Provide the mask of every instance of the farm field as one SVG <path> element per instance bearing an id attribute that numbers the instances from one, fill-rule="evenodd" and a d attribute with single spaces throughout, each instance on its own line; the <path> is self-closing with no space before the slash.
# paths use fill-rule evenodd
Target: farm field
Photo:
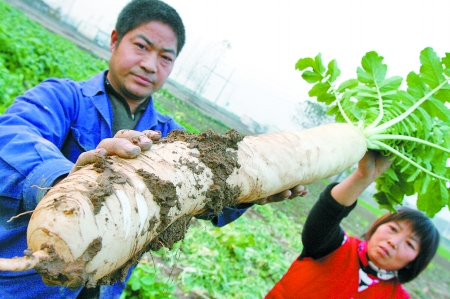
<path id="1" fill-rule="evenodd" d="M 136 275 L 129 282 L 130 288 L 123 298 L 261 298 L 284 273 L 291 263 L 301 251 L 300 233 L 307 215 L 320 192 L 329 181 L 323 180 L 308 186 L 310 192 L 308 196 L 280 203 L 252 208 L 240 219 L 223 228 L 215 228 L 206 221 L 192 220 L 190 229 L 184 240 L 178 243 L 173 250 L 162 250 L 145 255 L 140 265 L 135 271 Z M 53 52 L 34 53 L 23 51 L 17 69 L 5 68 L 10 53 L 3 50 L 15 47 L 19 41 L 14 39 L 8 47 L 5 36 L 1 40 L 4 46 L 0 52 L 0 76 L 6 83 L 0 82 L 0 109 L 5 109 L 16 95 L 48 76 L 50 70 L 53 76 L 79 76 L 80 81 L 107 66 L 104 62 L 72 45 L 65 40 L 47 32 L 30 21 L 22 14 L 0 1 L 1 15 L 14 14 L 15 24 L 20 23 L 17 29 L 39 36 L 42 41 L 54 39 L 60 50 Z M 191 132 L 195 133 L 211 129 L 222 134 L 231 128 L 223 122 L 194 108 L 176 97 L 166 89 L 157 94 L 156 98 L 160 111 L 171 115 Z M 449 256 L 437 255 L 430 267 L 420 277 L 405 286 L 413 298 L 449 298 L 450 290 L 450 265 Z M 348 233 L 360 236 L 377 216 L 364 205 L 360 205 L 343 224 Z M 59 57 L 60 53 L 69 53 L 81 61 L 86 61 L 92 67 L 81 72 L 77 72 L 74 65 L 66 67 L 59 63 L 54 63 L 57 59 L 66 60 Z M 0 35 L 9 32 L 14 32 L 14 28 L 8 27 L 8 17 L 4 17 L 0 22 Z M 26 49 L 44 47 L 45 43 L 34 40 Z M 49 61 L 40 60 L 35 57 L 51 57 Z M 32 64 L 40 67 L 23 71 Z M 31 37 L 24 36 L 23 41 Z"/>
<path id="2" fill-rule="evenodd" d="M 186 236 L 177 249 L 170 251 L 165 251 L 145 256 L 143 260 L 145 265 L 152 265 L 149 270 L 151 274 L 155 265 L 159 272 L 166 275 L 166 280 L 161 281 L 174 287 L 174 298 L 262 298 L 273 285 L 284 273 L 301 250 L 300 234 L 305 220 L 311 208 L 322 189 L 329 183 L 326 179 L 307 186 L 310 192 L 306 197 L 250 209 L 245 215 L 233 223 L 223 228 L 215 228 L 203 221 L 194 220 Z M 450 286 L 449 260 L 438 254 L 429 267 L 416 280 L 404 285 L 413 298 L 448 298 Z M 358 236 L 362 235 L 377 216 L 362 205 L 358 206 L 343 223 L 344 229 L 350 234 Z"/>

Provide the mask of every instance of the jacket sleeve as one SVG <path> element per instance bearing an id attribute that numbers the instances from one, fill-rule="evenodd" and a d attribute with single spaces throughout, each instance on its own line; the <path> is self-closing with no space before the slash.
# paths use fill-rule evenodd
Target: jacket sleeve
<path id="1" fill-rule="evenodd" d="M 73 93 L 69 85 L 64 83 L 60 80 L 48 80 L 26 92 L 23 96 L 19 96 L 0 118 L 0 182 L 0 196 L 2 200 L 0 204 L 0 225 L 6 225 L 6 220 L 23 211 L 33 210 L 49 188 L 57 178 L 68 173 L 74 164 L 67 160 L 62 154 L 60 149 L 70 128 L 71 119 L 77 116 L 73 106 L 74 100 L 67 96 Z M 14 222 L 8 225 L 14 227 Z"/>
<path id="2" fill-rule="evenodd" d="M 303 230 L 302 235 L 303 250 L 300 258 L 310 257 L 314 259 L 317 259 L 325 256 L 332 252 L 340 246 L 344 239 L 344 232 L 340 225 L 341 221 L 353 210 L 356 205 L 356 201 L 352 206 L 347 207 L 340 204 L 331 196 L 331 189 L 338 183 L 332 183 L 323 191 L 307 217 Z"/>

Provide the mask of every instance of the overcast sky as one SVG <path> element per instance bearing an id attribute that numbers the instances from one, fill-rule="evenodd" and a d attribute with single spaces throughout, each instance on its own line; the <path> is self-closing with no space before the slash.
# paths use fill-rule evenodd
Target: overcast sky
<path id="1" fill-rule="evenodd" d="M 219 63 L 205 88 L 205 96 L 239 115 L 245 114 L 264 124 L 274 126 L 281 130 L 297 129 L 298 125 L 292 122 L 295 104 L 306 99 L 309 85 L 302 81 L 299 72 L 294 70 L 295 63 L 301 57 L 313 57 L 320 52 L 325 62 L 335 58 L 342 72 L 342 80 L 354 75 L 362 57 L 366 52 L 374 50 L 384 57 L 389 68 L 388 75 L 398 75 L 405 77 L 409 71 L 417 71 L 419 66 L 419 52 L 430 45 L 441 56 L 450 49 L 450 19 L 448 15 L 450 0 L 429 0 L 425 1 L 409 0 L 319 0 L 311 1 L 289 0 L 266 1 L 262 0 L 167 0 L 181 15 L 187 30 L 187 43 L 178 60 L 171 78 L 189 83 L 183 77 L 182 73 L 201 57 L 214 56 L 211 52 L 220 42 L 227 41 L 232 46 L 229 50 L 223 51 Z M 63 9 L 100 26 L 104 31 L 110 31 L 120 10 L 128 0 L 70 0 L 46 0 L 50 3 L 61 3 Z"/>
<path id="2" fill-rule="evenodd" d="M 252 79 L 245 93 L 234 92 L 229 108 L 238 111 L 244 111 L 264 122 L 280 124 L 282 130 L 293 128 L 288 121 L 292 112 L 292 105 L 307 98 L 307 89 L 311 86 L 301 81 L 300 72 L 293 70 L 298 58 L 315 56 L 320 52 L 325 62 L 336 58 L 344 76 L 353 76 L 362 57 L 366 52 L 374 50 L 385 57 L 385 62 L 389 67 L 388 75 L 399 75 L 403 77 L 411 70 L 419 70 L 419 53 L 423 48 L 431 46 L 441 55 L 450 50 L 450 20 L 448 13 L 450 6 L 449 1 L 439 0 L 422 1 L 390 0 L 373 1 L 363 0 L 326 0 L 304 1 L 285 0 L 269 1 L 232 0 L 224 1 L 198 0 L 166 0 L 177 9 L 184 20 L 188 33 L 186 52 L 181 54 L 180 59 L 189 52 L 189 47 L 198 42 L 199 38 L 218 41 L 226 39 L 231 43 L 231 51 L 226 55 L 232 65 L 237 68 L 230 81 L 244 89 L 247 82 L 242 82 L 243 78 Z"/>

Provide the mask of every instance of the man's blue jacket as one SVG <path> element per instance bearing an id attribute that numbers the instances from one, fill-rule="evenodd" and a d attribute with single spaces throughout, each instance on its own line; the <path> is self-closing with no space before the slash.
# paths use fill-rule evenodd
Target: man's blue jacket
<path id="1" fill-rule="evenodd" d="M 49 79 L 29 90 L 22 96 L 17 97 L 15 101 L 0 118 L 0 183 L 0 254 L 0 258 L 10 258 L 23 255 L 23 251 L 27 249 L 26 232 L 30 215 L 24 215 L 8 222 L 13 217 L 23 212 L 33 210 L 57 178 L 68 174 L 80 154 L 86 151 L 95 149 L 101 140 L 112 137 L 112 126 L 113 112 L 104 85 L 104 71 L 86 81 L 76 82 L 69 79 Z M 34 269 L 26 272 L 0 272 L 0 298 L 76 298 L 82 288 L 73 291 L 64 287 L 46 286 Z M 177 129 L 185 130 L 171 118 L 156 112 L 152 99 L 135 129 L 141 131 L 150 129 L 161 131 L 164 138 L 170 131 Z M 202 216 L 201 218 L 212 220 L 215 226 L 222 226 L 236 219 L 245 212 L 249 205 L 245 205 L 237 208 L 230 207 L 226 209 L 217 217 Z M 101 287 L 100 298 L 119 298 L 126 283 L 122 282 L 114 285 Z"/>

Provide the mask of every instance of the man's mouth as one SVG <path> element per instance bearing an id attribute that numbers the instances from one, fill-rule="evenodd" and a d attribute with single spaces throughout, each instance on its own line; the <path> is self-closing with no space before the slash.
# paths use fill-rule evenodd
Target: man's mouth
<path id="1" fill-rule="evenodd" d="M 155 83 L 150 79 L 148 77 L 139 75 L 135 75 L 136 79 L 136 80 L 139 84 L 146 85 L 150 85 Z"/>

